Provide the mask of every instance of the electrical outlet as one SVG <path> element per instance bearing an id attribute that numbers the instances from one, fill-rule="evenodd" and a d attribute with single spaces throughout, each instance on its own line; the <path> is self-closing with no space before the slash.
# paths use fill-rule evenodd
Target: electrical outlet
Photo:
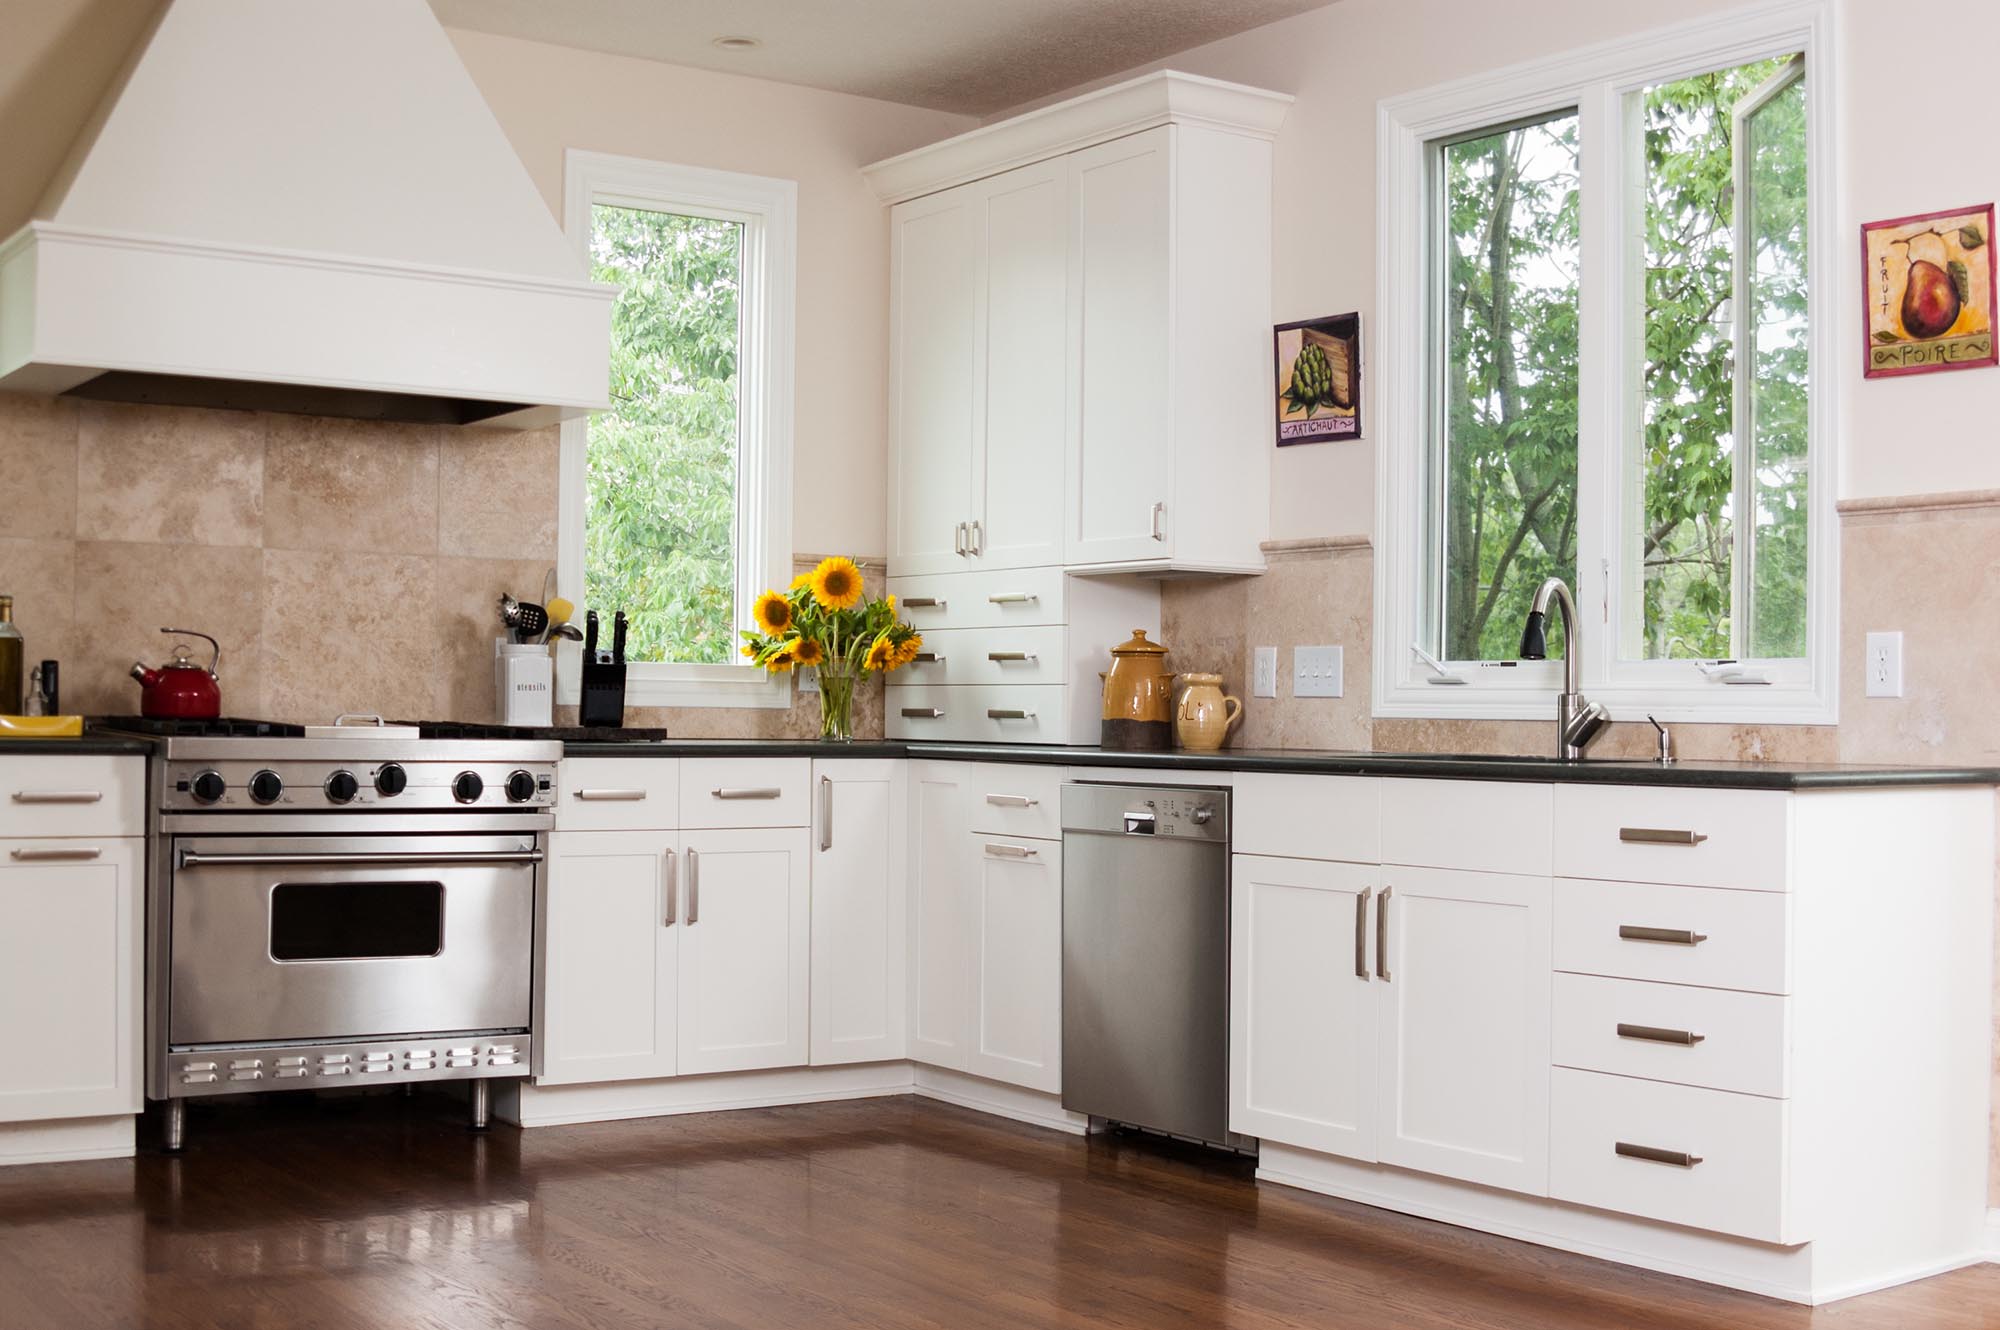
<path id="1" fill-rule="evenodd" d="M 1259 698 L 1276 698 L 1278 669 L 1277 648 L 1268 646 L 1258 646 L 1253 652 L 1252 696 Z"/>
<path id="2" fill-rule="evenodd" d="M 1292 696 L 1297 697 L 1341 697 L 1343 688 L 1343 648 L 1339 646 L 1301 646 L 1294 649 L 1294 660 Z"/>
<path id="3" fill-rule="evenodd" d="M 819 694 L 818 667 L 794 670 L 794 677 L 797 689 L 802 694 Z"/>
<path id="4" fill-rule="evenodd" d="M 1869 697 L 1899 698 L 1903 696 L 1903 633 L 1895 632 L 1867 632 L 1865 647 L 1865 695 Z"/>

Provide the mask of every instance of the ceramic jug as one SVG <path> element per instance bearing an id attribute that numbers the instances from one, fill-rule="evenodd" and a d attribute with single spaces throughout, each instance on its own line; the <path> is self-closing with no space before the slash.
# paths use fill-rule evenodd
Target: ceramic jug
<path id="1" fill-rule="evenodd" d="M 1148 640 L 1144 629 L 1137 629 L 1130 640 L 1112 650 L 1113 668 L 1104 675 L 1101 744 L 1105 748 L 1135 751 L 1163 751 L 1172 748 L 1173 682 L 1175 676 L 1165 668 L 1166 646 Z"/>
<path id="2" fill-rule="evenodd" d="M 1184 685 L 1175 714 L 1174 724 L 1176 740 L 1181 748 L 1193 751 L 1214 751 L 1221 748 L 1230 730 L 1241 719 L 1242 705 L 1239 699 L 1222 693 L 1222 676 L 1210 673 L 1189 673 L 1181 677 Z"/>

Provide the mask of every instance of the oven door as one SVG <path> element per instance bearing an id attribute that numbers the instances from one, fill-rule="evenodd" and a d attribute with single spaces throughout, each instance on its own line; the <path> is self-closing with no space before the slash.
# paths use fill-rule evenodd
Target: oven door
<path id="1" fill-rule="evenodd" d="M 175 837 L 170 850 L 171 918 L 168 1041 L 172 1046 L 363 1038 L 395 1034 L 482 1030 L 526 1031 L 530 1024 L 534 919 L 543 852 L 539 836 L 446 834 L 402 837 Z"/>

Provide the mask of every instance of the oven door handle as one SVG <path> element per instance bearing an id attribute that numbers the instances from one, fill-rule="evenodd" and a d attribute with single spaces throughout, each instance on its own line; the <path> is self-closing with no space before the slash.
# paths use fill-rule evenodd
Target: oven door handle
<path id="1" fill-rule="evenodd" d="M 541 850 L 424 853 L 420 852 L 275 853 L 213 853 L 183 849 L 178 854 L 175 867 L 182 869 L 210 865 L 255 866 L 338 866 L 539 864 L 545 859 Z"/>

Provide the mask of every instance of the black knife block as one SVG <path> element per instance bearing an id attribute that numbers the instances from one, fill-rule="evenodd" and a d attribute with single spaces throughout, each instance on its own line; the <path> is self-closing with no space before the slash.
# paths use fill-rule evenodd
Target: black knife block
<path id="1" fill-rule="evenodd" d="M 582 664 L 579 709 L 579 725 L 586 727 L 622 727 L 626 687 L 626 663 L 598 663 L 591 660 L 588 651 Z"/>

